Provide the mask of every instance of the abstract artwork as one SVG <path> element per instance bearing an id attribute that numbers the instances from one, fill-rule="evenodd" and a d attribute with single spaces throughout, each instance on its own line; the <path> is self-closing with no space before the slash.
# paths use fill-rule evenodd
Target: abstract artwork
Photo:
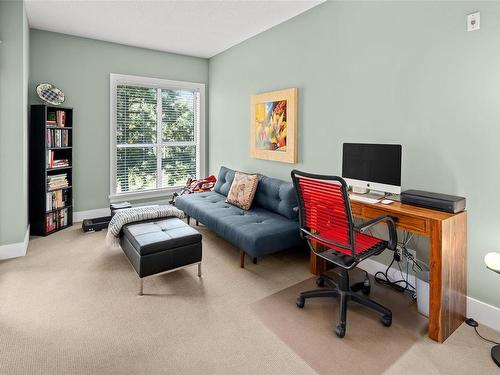
<path id="1" fill-rule="evenodd" d="M 262 159 L 292 163 L 296 163 L 297 137 L 297 126 L 296 122 L 297 112 L 297 88 L 283 90 L 259 94 L 252 97 L 251 104 L 251 142 L 250 147 L 252 157 Z"/>

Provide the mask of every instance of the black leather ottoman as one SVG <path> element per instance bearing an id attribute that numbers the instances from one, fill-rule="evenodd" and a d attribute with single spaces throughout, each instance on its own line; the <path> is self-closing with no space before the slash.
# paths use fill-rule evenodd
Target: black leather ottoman
<path id="1" fill-rule="evenodd" d="M 196 264 L 198 265 L 198 276 L 201 277 L 202 243 L 202 237 L 200 233 L 178 218 L 165 218 L 127 224 L 122 229 L 120 239 L 121 247 L 141 279 L 139 295 L 143 295 L 143 278 L 168 272 Z"/>

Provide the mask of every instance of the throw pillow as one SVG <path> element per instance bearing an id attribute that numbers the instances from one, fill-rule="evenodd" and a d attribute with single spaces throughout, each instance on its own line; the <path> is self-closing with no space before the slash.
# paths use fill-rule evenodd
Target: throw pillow
<path id="1" fill-rule="evenodd" d="M 259 175 L 252 175 L 240 172 L 236 172 L 230 189 L 227 197 L 226 202 L 237 206 L 245 210 L 249 210 L 251 206 L 256 192 L 259 179 Z"/>

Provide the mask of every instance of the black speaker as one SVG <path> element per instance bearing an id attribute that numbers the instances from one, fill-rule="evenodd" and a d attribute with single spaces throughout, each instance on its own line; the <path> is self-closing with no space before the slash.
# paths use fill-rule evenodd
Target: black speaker
<path id="1" fill-rule="evenodd" d="M 404 203 L 438 210 L 450 213 L 457 213 L 465 210 L 466 204 L 466 199 L 463 197 L 449 195 L 418 190 L 407 190 L 401 193 L 401 202 Z"/>

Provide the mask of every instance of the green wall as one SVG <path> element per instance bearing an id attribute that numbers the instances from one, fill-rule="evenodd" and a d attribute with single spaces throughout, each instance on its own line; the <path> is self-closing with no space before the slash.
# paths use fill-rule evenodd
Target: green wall
<path id="1" fill-rule="evenodd" d="M 0 245 L 22 242 L 26 234 L 28 222 L 27 171 L 28 165 L 27 150 L 28 130 L 27 107 L 27 86 L 29 70 L 28 56 L 29 52 L 29 30 L 23 2 L 19 1 L 0 1 L 0 8 L 0 71 L 0 182 Z"/>
<path id="2" fill-rule="evenodd" d="M 110 98 L 109 87 L 109 73 L 116 73 L 203 83 L 208 83 L 208 60 L 149 50 L 32 29 L 31 33 L 30 66 L 30 104 L 40 103 L 35 91 L 36 85 L 42 82 L 52 83 L 61 89 L 66 95 L 65 106 L 74 107 L 74 135 L 73 164 L 74 210 L 81 211 L 109 207 L 110 162 L 109 157 L 110 132 L 109 117 Z"/>
<path id="3" fill-rule="evenodd" d="M 468 272 L 470 296 L 500 307 L 500 278 L 485 268 L 482 257 L 489 251 L 500 250 L 500 221 L 498 217 L 500 176 L 498 147 L 500 134 L 500 3 L 482 2 L 327 2 L 291 20 L 252 38 L 210 59 L 209 154 L 210 173 L 216 173 L 221 165 L 288 179 L 291 168 L 328 174 L 341 174 L 341 150 L 343 142 L 401 143 L 404 147 L 403 188 L 416 188 L 466 196 L 469 215 Z M 250 95 L 289 87 L 299 87 L 299 163 L 295 165 L 251 159 L 248 153 Z M 481 11 L 481 31 L 466 33 L 466 15 L 477 10 Z"/>

